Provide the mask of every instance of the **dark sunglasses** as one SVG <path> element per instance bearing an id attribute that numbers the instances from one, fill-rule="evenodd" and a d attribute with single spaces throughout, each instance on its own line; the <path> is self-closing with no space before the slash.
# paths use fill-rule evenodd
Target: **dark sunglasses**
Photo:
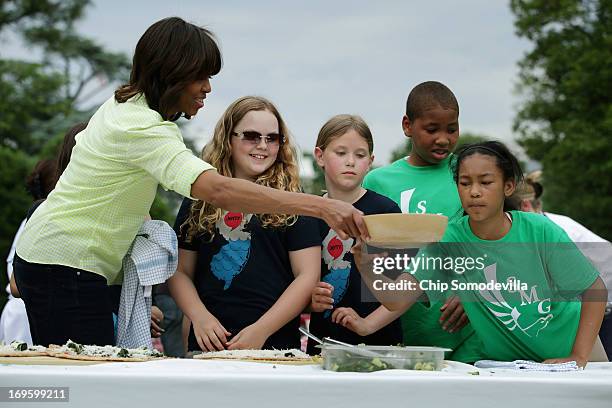
<path id="1" fill-rule="evenodd" d="M 281 134 L 273 133 L 267 135 L 263 135 L 256 131 L 244 131 L 242 132 L 232 132 L 232 136 L 238 136 L 242 140 L 250 143 L 254 145 L 259 145 L 262 139 L 265 139 L 266 144 L 273 145 L 285 144 L 285 137 L 280 135 Z"/>

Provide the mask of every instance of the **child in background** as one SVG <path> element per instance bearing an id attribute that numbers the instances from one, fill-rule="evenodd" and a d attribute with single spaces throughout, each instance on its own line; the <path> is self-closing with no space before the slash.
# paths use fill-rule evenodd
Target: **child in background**
<path id="1" fill-rule="evenodd" d="M 2 310 L 0 318 L 0 343 L 9 344 L 15 340 L 25 342 L 29 345 L 32 345 L 32 341 L 25 305 L 22 299 L 12 296 L 9 283 L 6 288 L 8 299 Z M 35 201 L 44 200 L 55 185 L 55 161 L 48 159 L 38 161 L 26 180 L 26 189 Z M 13 275 L 13 263 L 15 252 L 15 245 L 25 226 L 27 218 L 22 221 L 15 236 L 7 258 L 7 273 L 9 282 L 14 282 Z"/>
<path id="2" fill-rule="evenodd" d="M 310 217 L 266 214 L 249 214 L 229 212 L 200 201 L 185 200 L 177 217 L 175 228 L 179 236 L 179 261 L 176 274 L 168 281 L 170 292 L 183 312 L 193 323 L 188 338 L 188 349 L 210 351 L 228 349 L 283 349 L 300 347 L 299 324 L 300 314 L 309 303 L 312 290 L 320 275 L 320 240 L 316 220 Z M 215 127 L 213 139 L 204 149 L 202 158 L 214 166 L 221 175 L 238 178 L 284 191 L 300 192 L 296 154 L 287 129 L 276 107 L 265 98 L 248 96 L 237 100 L 228 107 Z"/>
<path id="3" fill-rule="evenodd" d="M 504 200 L 511 196 L 522 175 L 519 163 L 503 144 L 496 142 L 485 142 L 466 146 L 458 152 L 452 166 L 460 198 L 466 215 L 449 226 L 440 244 L 429 246 L 419 255 L 426 259 L 474 259 L 473 267 L 451 268 L 416 268 L 411 274 L 403 274 L 401 279 L 449 283 L 454 280 L 461 284 L 481 284 L 479 288 L 457 290 L 472 326 L 483 342 L 484 358 L 503 361 L 522 359 L 555 363 L 574 361 L 581 367 L 585 367 L 602 321 L 607 293 L 598 272 L 580 252 L 561 228 L 539 215 L 518 211 L 505 212 Z M 417 290 L 399 302 L 383 302 L 393 310 L 408 308 L 421 290 Z M 449 295 L 438 288 L 430 288 L 425 291 L 433 299 Z M 512 284 L 508 289 L 493 285 Z"/>
<path id="4" fill-rule="evenodd" d="M 320 338 L 329 337 L 352 344 L 387 345 L 396 345 L 402 341 L 401 325 L 398 319 L 401 313 L 389 311 L 377 302 L 363 302 L 366 289 L 353 264 L 353 259 L 350 249 L 355 241 L 351 238 L 342 241 L 335 232 L 323 221 L 319 221 L 320 236 L 323 241 L 321 269 L 322 279 L 312 292 L 310 331 Z M 385 213 L 400 213 L 399 207 L 391 200 L 374 192 L 362 188 L 361 184 L 373 161 L 373 139 L 370 129 L 361 117 L 353 115 L 336 115 L 326 122 L 319 132 L 314 153 L 318 165 L 323 169 L 328 197 L 348 202 L 366 215 Z M 320 354 L 309 338 L 308 351 L 312 354 Z"/>
<path id="5" fill-rule="evenodd" d="M 421 213 L 440 214 L 449 217 L 449 222 L 461 212 L 461 204 L 448 165 L 459 136 L 459 106 L 454 94 L 449 88 L 439 82 L 429 81 L 417 85 L 409 94 L 406 105 L 406 113 L 402 119 L 402 126 L 405 136 L 411 139 L 412 150 L 409 156 L 398 160 L 387 166 L 373 170 L 366 176 L 363 184 L 364 188 L 371 190 L 390 198 L 397 203 L 403 213 Z M 455 351 L 449 358 L 459 361 L 472 362 L 479 359 L 480 341 L 473 336 L 473 331 L 469 326 L 463 327 L 467 321 L 456 299 L 448 299 L 438 303 L 425 304 L 420 302 L 402 316 L 403 342 L 407 345 L 424 345 L 450 348 Z"/>

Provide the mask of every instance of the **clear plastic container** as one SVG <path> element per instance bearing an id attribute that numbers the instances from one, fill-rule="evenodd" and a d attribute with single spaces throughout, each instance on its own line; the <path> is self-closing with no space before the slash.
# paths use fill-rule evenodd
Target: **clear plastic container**
<path id="1" fill-rule="evenodd" d="M 398 369 L 440 371 L 443 367 L 444 353 L 450 349 L 431 347 L 419 347 L 411 346 L 407 347 L 391 346 L 370 346 L 360 345 L 352 347 L 324 343 L 321 347 L 323 360 L 323 368 L 326 370 L 342 372 L 370 372 L 388 369 Z"/>

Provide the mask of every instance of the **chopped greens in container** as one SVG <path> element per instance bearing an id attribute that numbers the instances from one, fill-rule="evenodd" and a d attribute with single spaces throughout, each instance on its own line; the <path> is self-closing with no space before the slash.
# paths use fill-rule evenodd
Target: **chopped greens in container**
<path id="1" fill-rule="evenodd" d="M 389 369 L 399 369 L 429 371 L 438 371 L 442 369 L 445 349 L 433 347 L 405 347 L 383 346 L 365 346 L 349 347 L 338 345 L 324 344 L 322 347 L 323 369 L 340 372 L 371 372 Z"/>

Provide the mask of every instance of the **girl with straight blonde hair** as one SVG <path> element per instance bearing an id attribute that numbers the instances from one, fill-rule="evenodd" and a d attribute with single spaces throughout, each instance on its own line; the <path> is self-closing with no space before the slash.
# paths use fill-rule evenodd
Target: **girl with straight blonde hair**
<path id="1" fill-rule="evenodd" d="M 321 272 L 322 278 L 312 291 L 310 331 L 321 338 L 330 337 L 352 344 L 395 345 L 402 341 L 401 325 L 398 319 L 401 313 L 388 311 L 385 307 L 376 302 L 374 297 L 364 285 L 356 268 L 350 250 L 355 242 L 352 238 L 343 239 L 323 221 L 319 221 L 319 228 L 322 245 Z M 318 135 L 314 155 L 325 176 L 327 196 L 350 204 L 365 214 L 399 213 L 400 209 L 392 200 L 362 187 L 362 183 L 373 162 L 373 137 L 367 124 L 359 115 L 341 114 L 330 118 L 322 127 Z M 314 344 L 309 339 L 308 348 L 309 353 L 319 354 Z M 362 301 L 369 296 L 372 301 Z"/>

